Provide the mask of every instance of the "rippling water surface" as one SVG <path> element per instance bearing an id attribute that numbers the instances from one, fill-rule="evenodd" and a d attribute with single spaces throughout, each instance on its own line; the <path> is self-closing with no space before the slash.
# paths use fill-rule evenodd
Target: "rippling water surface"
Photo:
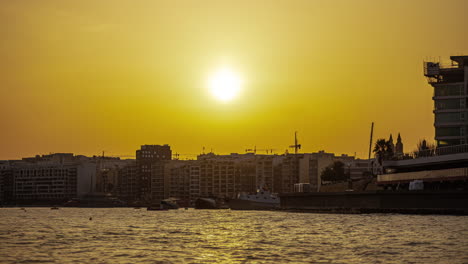
<path id="1" fill-rule="evenodd" d="M 299 213 L 219 210 L 194 210 L 150 211 L 127 208 L 98 209 L 66 208 L 55 210 L 48 208 L 28 208 L 24 211 L 17 208 L 0 208 L 0 263 L 20 262 L 25 263 L 51 262 L 62 263 L 176 263 L 184 262 L 193 263 L 221 262 L 228 263 L 293 263 L 468 263 L 468 216 L 431 216 L 374 214 L 362 215 L 321 214 Z"/>

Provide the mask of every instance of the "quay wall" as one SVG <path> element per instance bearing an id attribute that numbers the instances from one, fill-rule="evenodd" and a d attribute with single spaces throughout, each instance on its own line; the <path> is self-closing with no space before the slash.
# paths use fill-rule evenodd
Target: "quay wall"
<path id="1" fill-rule="evenodd" d="M 426 212 L 432 212 L 436 213 L 440 212 L 455 211 L 464 214 L 468 214 L 468 191 L 389 191 L 368 191 L 364 192 L 345 192 L 323 193 L 286 193 L 280 195 L 281 201 L 281 209 L 286 210 L 304 210 L 326 212 L 355 212 L 353 213 L 366 212 L 414 212 L 420 210 Z"/>

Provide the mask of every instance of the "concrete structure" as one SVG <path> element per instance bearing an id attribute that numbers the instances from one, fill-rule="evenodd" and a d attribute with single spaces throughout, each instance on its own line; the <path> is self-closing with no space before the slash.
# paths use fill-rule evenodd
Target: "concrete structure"
<path id="1" fill-rule="evenodd" d="M 468 56 L 451 56 L 452 65 L 443 65 L 438 62 L 425 62 L 424 66 L 424 74 L 434 89 L 434 108 L 435 120 L 434 124 L 435 128 L 435 138 L 438 146 L 468 144 Z"/>
<path id="2" fill-rule="evenodd" d="M 468 215 L 468 191 L 440 191 L 436 192 L 430 191 L 403 191 L 399 192 L 387 191 L 367 191 L 365 192 L 345 192 L 323 193 L 299 193 L 281 194 L 281 208 L 288 210 L 302 210 L 311 212 L 334 213 L 387 213 L 432 214 L 445 214 Z"/>
<path id="3" fill-rule="evenodd" d="M 435 190 L 446 189 L 450 190 L 463 189 L 468 189 L 468 144 L 463 145 L 450 146 L 427 150 L 421 153 L 417 153 L 416 158 L 404 159 L 400 160 L 384 161 L 383 166 L 385 174 L 378 175 L 377 184 L 386 188 L 407 190 L 411 181 L 419 180 L 424 182 L 424 189 L 431 189 Z"/>

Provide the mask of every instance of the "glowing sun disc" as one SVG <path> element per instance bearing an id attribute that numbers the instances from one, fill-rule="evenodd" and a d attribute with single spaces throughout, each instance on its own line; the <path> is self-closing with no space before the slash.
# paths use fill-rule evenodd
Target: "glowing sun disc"
<path id="1" fill-rule="evenodd" d="M 230 70 L 225 68 L 226 69 L 221 69 L 215 72 L 211 77 L 209 82 L 209 86 L 211 94 L 218 100 L 223 102 L 227 102 L 232 100 L 237 97 L 240 91 L 241 87 L 241 79 L 234 72 Z"/>

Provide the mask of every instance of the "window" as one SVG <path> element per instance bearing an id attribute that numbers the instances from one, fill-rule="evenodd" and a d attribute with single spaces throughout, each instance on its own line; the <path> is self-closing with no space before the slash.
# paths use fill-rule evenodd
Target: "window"
<path id="1" fill-rule="evenodd" d="M 457 122 L 464 119 L 461 119 L 461 114 L 459 113 L 437 113 L 435 116 L 435 121 L 438 122 Z"/>
<path id="2" fill-rule="evenodd" d="M 448 99 L 446 100 L 439 100 L 435 101 L 435 110 L 456 109 L 460 109 L 461 105 L 461 100 L 459 99 Z"/>
<path id="3" fill-rule="evenodd" d="M 459 127 L 437 127 L 436 130 L 436 136 L 460 136 L 461 132 Z"/>
<path id="4" fill-rule="evenodd" d="M 464 94 L 463 89 L 463 84 L 440 84 L 435 87 L 434 94 L 436 96 L 457 96 L 462 95 Z"/>

